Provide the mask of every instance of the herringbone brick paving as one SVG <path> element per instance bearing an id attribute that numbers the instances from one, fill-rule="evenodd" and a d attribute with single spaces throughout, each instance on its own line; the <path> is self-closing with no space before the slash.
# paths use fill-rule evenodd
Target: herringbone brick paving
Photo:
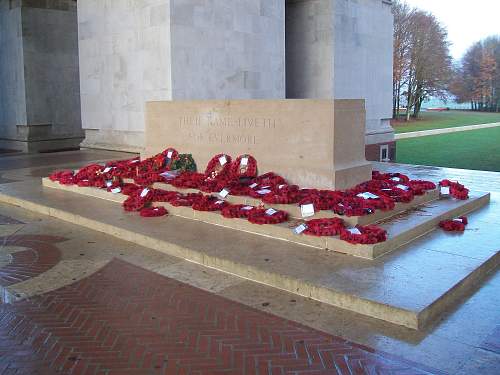
<path id="1" fill-rule="evenodd" d="M 123 261 L 115 259 L 94 275 L 58 290 L 31 299 L 0 307 L 0 374 L 201 374 L 384 374 L 429 374 L 433 371 L 399 359 L 240 304 L 135 266 Z"/>
<path id="2" fill-rule="evenodd" d="M 13 246 L 26 248 L 26 250 L 16 252 L 11 254 L 12 260 L 10 264 L 0 269 L 0 286 L 7 286 L 27 280 L 42 273 L 55 266 L 60 260 L 61 255 L 59 250 L 54 244 L 66 240 L 60 237 L 35 235 L 12 235 L 14 236 L 0 237 L 0 243 L 4 246 Z"/>

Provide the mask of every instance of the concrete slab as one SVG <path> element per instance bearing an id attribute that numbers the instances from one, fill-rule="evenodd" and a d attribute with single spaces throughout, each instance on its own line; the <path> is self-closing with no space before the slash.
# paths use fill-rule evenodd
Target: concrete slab
<path id="1" fill-rule="evenodd" d="M 176 217 L 153 219 L 144 219 L 135 214 L 127 214 L 115 203 L 51 189 L 44 189 L 40 186 L 15 183 L 0 187 L 0 200 L 84 226 L 179 257 L 245 278 L 366 315 L 415 329 L 421 328 L 458 302 L 467 291 L 479 284 L 487 275 L 498 267 L 499 260 L 500 238 L 492 236 L 488 237 L 489 250 L 481 250 L 481 257 L 474 257 L 477 238 L 472 233 L 478 231 L 485 234 L 493 233 L 496 229 L 491 217 L 500 209 L 500 196 L 495 195 L 492 204 L 486 210 L 482 209 L 470 215 L 470 228 L 457 240 L 457 236 L 447 236 L 445 240 L 440 239 L 440 246 L 435 247 L 432 242 L 441 236 L 441 232 L 434 231 L 420 238 L 427 244 L 425 249 L 421 244 L 404 246 L 398 251 L 373 261 L 360 259 L 297 244 L 259 237 L 221 227 Z M 443 245 L 443 240 L 447 246 L 456 246 L 465 256 L 439 250 Z M 481 217 L 481 221 L 476 222 L 475 217 Z"/>

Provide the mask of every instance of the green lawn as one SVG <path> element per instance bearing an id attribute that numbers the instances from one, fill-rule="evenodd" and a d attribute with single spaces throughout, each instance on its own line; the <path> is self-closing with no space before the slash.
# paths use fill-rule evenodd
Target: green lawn
<path id="1" fill-rule="evenodd" d="M 397 162 L 401 163 L 449 167 L 467 169 L 494 171 L 500 172 L 500 127 L 445 134 L 406 139 L 397 140 Z"/>
<path id="2" fill-rule="evenodd" d="M 488 123 L 500 122 L 500 113 L 475 112 L 471 111 L 465 111 L 449 110 L 451 111 L 435 112 L 422 112 L 420 119 L 408 122 L 393 122 L 392 124 L 396 133 L 400 133 L 424 130 L 455 127 L 460 126 Z"/>

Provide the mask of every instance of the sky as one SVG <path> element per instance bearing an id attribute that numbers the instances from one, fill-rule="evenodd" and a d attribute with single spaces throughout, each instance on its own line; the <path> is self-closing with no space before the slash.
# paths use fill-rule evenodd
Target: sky
<path id="1" fill-rule="evenodd" d="M 448 38 L 451 43 L 450 50 L 452 57 L 456 59 L 460 59 L 468 48 L 475 42 L 491 35 L 500 35 L 500 0 L 404 0 L 409 5 L 429 12 L 435 15 L 438 20 L 445 26 L 448 32 Z"/>

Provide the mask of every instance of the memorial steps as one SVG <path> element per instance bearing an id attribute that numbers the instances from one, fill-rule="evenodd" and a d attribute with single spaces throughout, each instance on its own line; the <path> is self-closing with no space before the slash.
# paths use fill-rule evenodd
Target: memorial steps
<path id="1" fill-rule="evenodd" d="M 197 211 L 189 207 L 177 207 L 165 202 L 153 202 L 153 206 L 163 206 L 173 215 L 272 238 L 328 250 L 363 258 L 374 259 L 384 254 L 388 253 L 438 227 L 440 221 L 464 215 L 489 203 L 489 194 L 471 194 L 468 200 L 462 201 L 449 198 L 440 199 L 439 190 L 427 191 L 423 196 L 416 196 L 412 202 L 406 203 L 397 203 L 395 209 L 390 211 L 384 211 L 378 210 L 370 215 L 349 217 L 336 215 L 331 211 L 320 211 L 308 219 L 338 217 L 343 219 L 350 225 L 363 225 L 375 223 L 387 230 L 388 235 L 387 241 L 371 245 L 351 244 L 336 237 L 318 237 L 294 233 L 293 229 L 303 222 L 300 212 L 300 208 L 295 204 L 285 205 L 281 204 L 265 204 L 265 208 L 272 208 L 287 211 L 292 219 L 286 223 L 271 225 L 258 225 L 251 223 L 245 219 L 229 219 L 224 217 L 218 212 Z M 42 184 L 46 187 L 53 188 L 113 201 L 121 204 L 128 197 L 122 194 L 116 194 L 92 187 L 79 187 L 75 185 L 62 185 L 45 177 Z M 263 202 L 256 198 L 228 195 L 225 199 L 230 203 L 257 206 Z M 199 193 L 199 190 L 177 188 L 164 183 L 154 183 L 154 188 L 185 193 Z"/>
<path id="2" fill-rule="evenodd" d="M 472 194 L 468 201 L 436 200 L 414 209 L 407 216 L 399 215 L 382 224 L 389 232 L 389 245 L 395 237 L 401 244 L 411 238 L 416 240 L 376 259 L 365 259 L 325 250 L 324 239 L 301 235 L 294 235 L 288 226 L 254 225 L 240 219 L 225 219 L 217 213 L 199 212 L 183 207 L 186 216 L 190 215 L 198 220 L 175 216 L 175 207 L 168 206 L 171 216 L 153 219 L 142 218 L 136 213 L 125 213 L 120 204 L 124 196 L 92 188 L 83 188 L 55 185 L 44 179 L 46 186 L 17 182 L 0 186 L 0 200 L 101 232 L 210 267 L 374 318 L 415 329 L 421 328 L 436 320 L 478 286 L 500 262 L 500 239 L 492 233 L 491 227 L 467 232 L 457 242 L 457 237 L 433 229 L 439 219 L 473 211 L 489 202 L 489 194 Z M 471 222 L 492 222 L 499 205 L 495 202 L 470 216 Z M 475 236 L 482 235 L 489 245 L 475 250 L 471 257 L 467 248 L 478 242 Z M 253 231 L 268 231 L 265 237 L 246 233 L 250 224 Z M 198 215 L 217 221 L 218 226 L 201 222 Z M 232 222 L 231 226 L 243 226 L 240 231 L 221 226 L 226 222 Z M 281 233 L 289 241 L 277 240 L 276 233 Z M 310 243 L 296 243 L 296 238 L 305 239 Z M 436 242 L 447 251 L 435 250 Z"/>

